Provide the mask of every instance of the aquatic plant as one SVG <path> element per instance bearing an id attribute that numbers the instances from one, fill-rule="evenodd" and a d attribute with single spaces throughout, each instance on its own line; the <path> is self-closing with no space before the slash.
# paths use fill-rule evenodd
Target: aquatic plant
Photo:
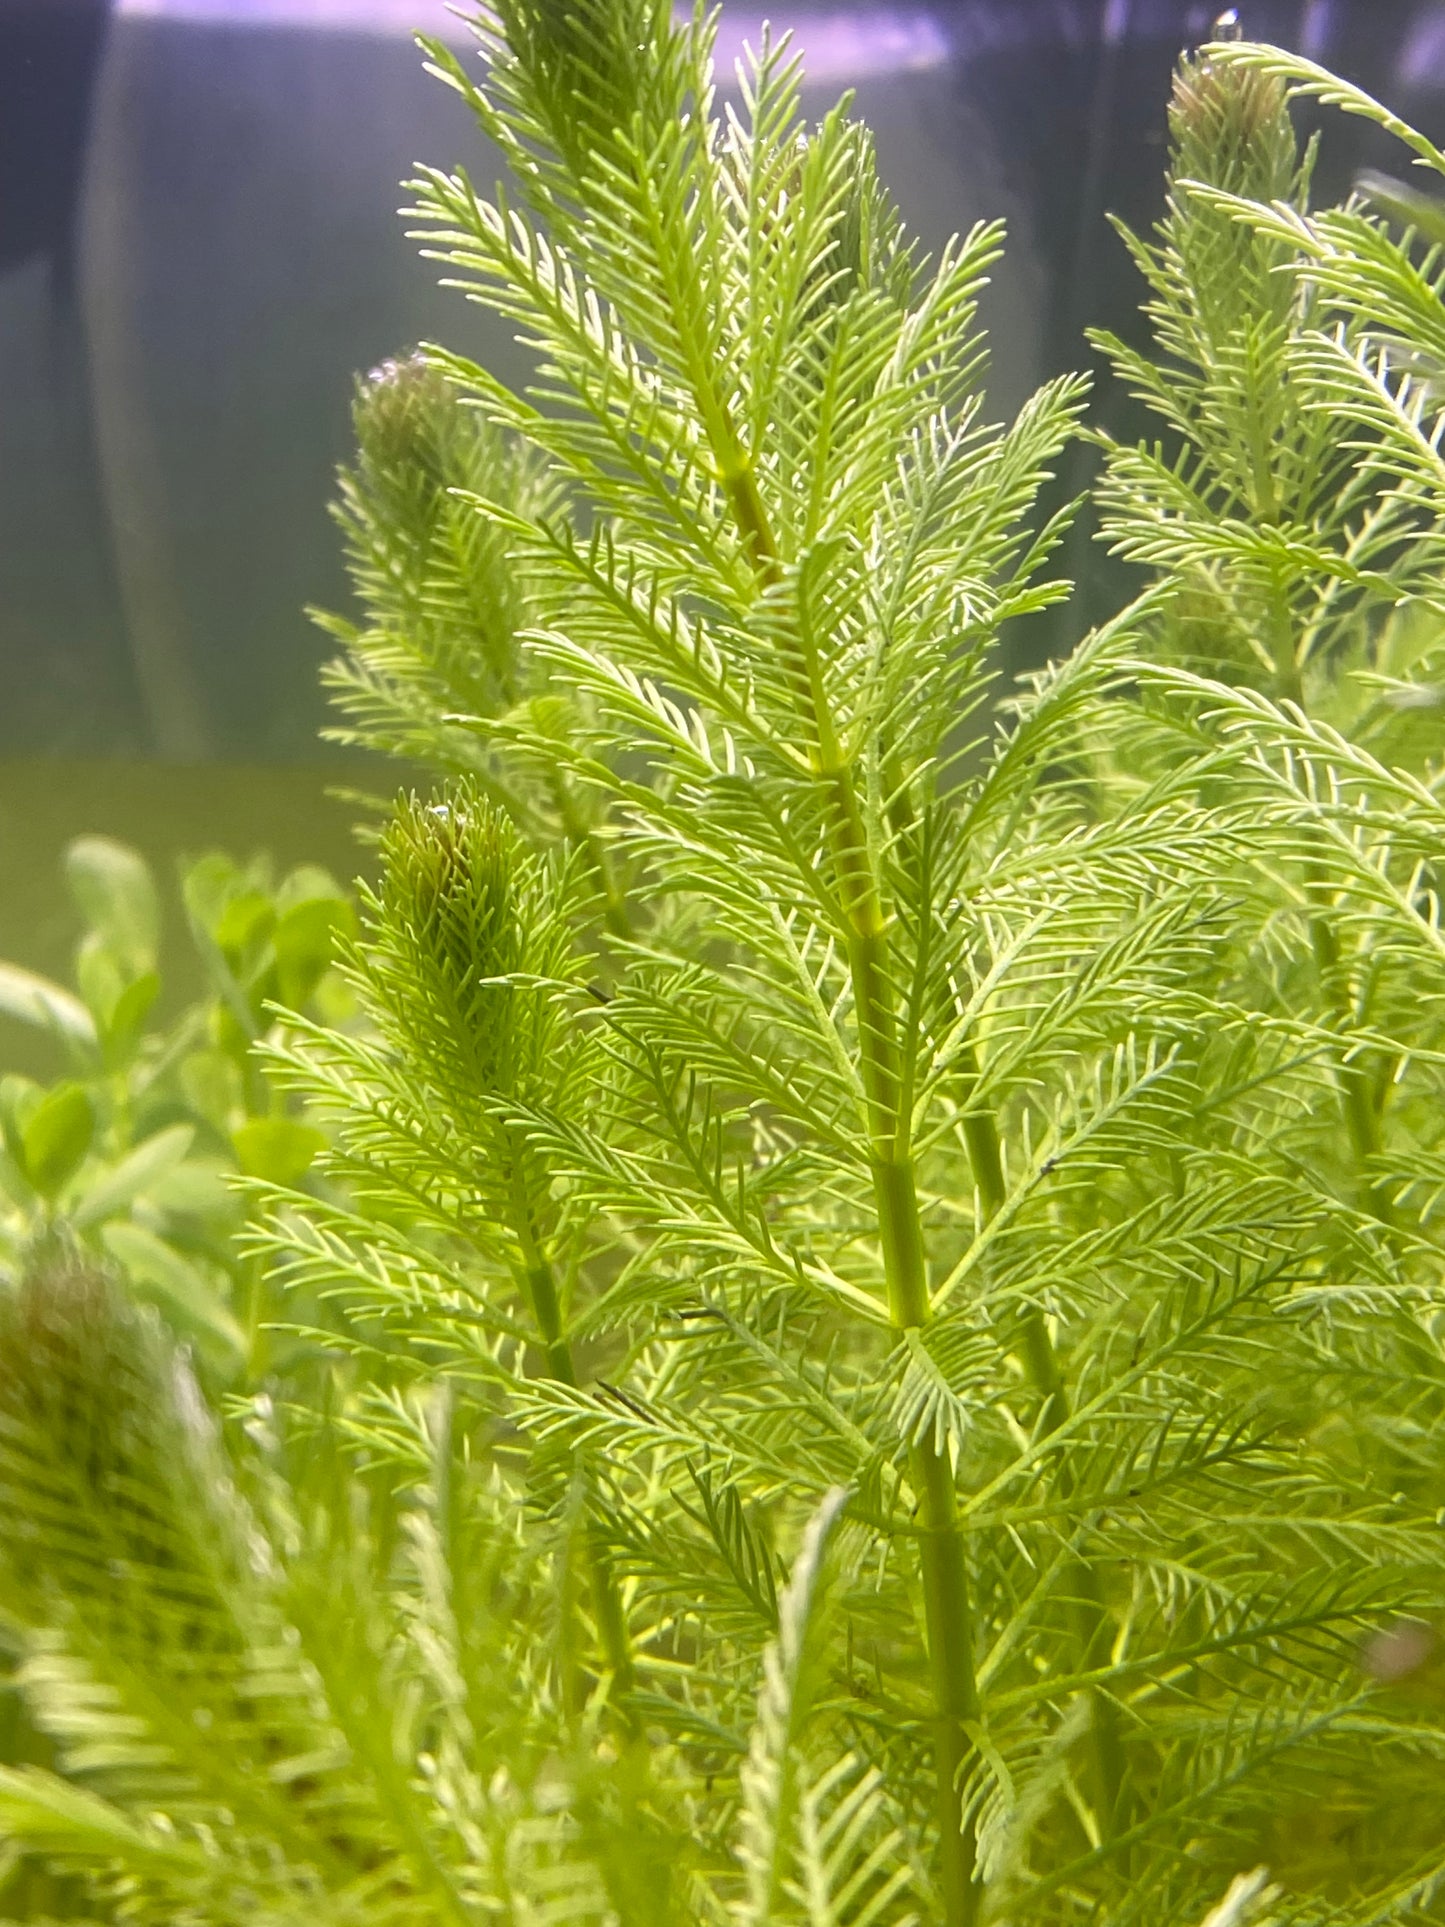
<path id="1" fill-rule="evenodd" d="M 139 1298 L 158 1305 L 177 1332 L 199 1348 L 207 1373 L 223 1383 L 264 1372 L 272 1338 L 263 1277 L 234 1247 L 244 1208 L 226 1180 L 239 1172 L 298 1180 L 322 1141 L 313 1128 L 287 1111 L 255 1060 L 252 1046 L 271 1024 L 270 1003 L 343 1020 L 347 1002 L 330 970 L 333 942 L 355 925 L 352 903 L 325 870 L 304 864 L 278 880 L 261 858 L 242 866 L 216 851 L 186 865 L 179 891 L 203 992 L 190 1006 L 157 1019 L 162 992 L 161 896 L 150 867 L 138 852 L 106 836 L 83 836 L 72 842 L 64 858 L 65 882 L 84 929 L 75 954 L 75 990 L 13 964 L 0 963 L 0 1013 L 46 1038 L 61 1074 L 48 1083 L 12 1071 L 0 1079 L 0 1279 L 11 1289 L 26 1270 L 59 1252 L 83 1250 L 122 1269 Z"/>
<path id="2" fill-rule="evenodd" d="M 4 1304 L 0 1342 L 0 1598 L 25 1647 L 19 1678 L 55 1764 L 0 1773 L 0 1820 L 18 1849 L 88 1874 L 95 1905 L 139 1921 L 779 1923 L 1384 1921 L 1439 1913 L 1439 1539 L 1437 770 L 1426 730 L 1441 507 L 1433 439 L 1440 262 L 1362 206 L 1310 215 L 1286 106 L 1291 85 L 1382 115 L 1340 83 L 1272 49 L 1216 46 L 1180 74 L 1170 212 L 1144 267 L 1161 360 L 1110 345 L 1177 447 L 1110 450 L 1100 493 L 1110 536 L 1157 577 L 1133 606 L 1005 703 L 994 689 L 1000 629 L 1063 594 L 1038 493 L 1081 415 L 1083 383 L 1051 383 L 1005 428 L 988 424 L 976 303 L 1000 236 L 984 226 L 926 265 L 911 248 L 844 109 L 806 129 L 788 47 L 764 42 L 726 112 L 712 94 L 709 23 L 650 0 L 498 0 L 483 84 L 440 45 L 430 57 L 502 151 L 515 188 L 485 201 L 463 174 L 424 172 L 414 190 L 427 250 L 536 349 L 533 394 L 441 349 L 379 371 L 358 394 L 359 457 L 340 506 L 363 606 L 333 673 L 346 729 L 447 773 L 435 795 L 401 797 L 344 971 L 366 1023 L 289 1020 L 270 1072 L 328 1135 L 313 1190 L 256 1182 L 253 1240 L 316 1348 L 216 1429 L 166 1340 L 86 1265 L 51 1265 Z"/>
<path id="3" fill-rule="evenodd" d="M 1172 109 L 1178 142 L 1170 208 L 1157 249 L 1131 242 L 1148 281 L 1160 359 L 1153 362 L 1101 335 L 1122 374 L 1176 438 L 1176 450 L 1112 447 L 1099 492 L 1107 534 L 1121 552 L 1157 570 L 1169 593 L 1148 619 L 1146 685 L 1185 698 L 1191 754 L 1202 735 L 1246 750 L 1234 782 L 1291 840 L 1270 848 L 1278 907 L 1265 945 L 1245 964 L 1249 999 L 1263 1010 L 1311 1013 L 1332 1066 L 1339 1106 L 1275 1127 L 1315 1183 L 1353 1202 L 1366 1220 L 1391 1231 L 1393 1258 L 1429 1286 L 1436 1260 L 1412 1229 L 1431 1214 L 1440 1014 L 1434 991 L 1440 943 L 1434 901 L 1441 710 L 1440 479 L 1432 445 L 1434 340 L 1443 323 L 1438 249 L 1413 230 L 1399 237 L 1360 203 L 1310 214 L 1288 113 L 1289 90 L 1320 95 L 1403 135 L 1439 171 L 1441 154 L 1374 103 L 1305 61 L 1228 45 L 1182 67 Z M 1286 922 L 1309 940 L 1280 948 L 1273 938 Z"/>

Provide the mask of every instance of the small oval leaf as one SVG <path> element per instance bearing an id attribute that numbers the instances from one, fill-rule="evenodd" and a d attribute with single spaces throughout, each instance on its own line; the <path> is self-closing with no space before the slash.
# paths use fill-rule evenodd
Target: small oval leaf
<path id="1" fill-rule="evenodd" d="M 73 1043 L 92 1048 L 96 1041 L 95 1025 L 85 1005 L 69 991 L 40 975 L 15 964 L 0 962 L 0 1013 L 38 1027 L 54 1030 Z"/>
<path id="2" fill-rule="evenodd" d="M 37 1192 L 52 1200 L 83 1160 L 89 1148 L 95 1128 L 95 1115 L 89 1096 L 80 1084 L 60 1084 L 49 1092 L 30 1115 L 20 1139 L 20 1160 L 25 1175 Z"/>
<path id="3" fill-rule="evenodd" d="M 186 1157 L 195 1136 L 194 1126 L 178 1124 L 161 1130 L 145 1140 L 108 1171 L 88 1190 L 70 1215 L 72 1223 L 82 1229 L 98 1223 L 129 1206 L 136 1196 L 167 1174 Z"/>
<path id="4" fill-rule="evenodd" d="M 101 1237 L 110 1255 L 120 1263 L 137 1295 L 159 1305 L 176 1323 L 217 1340 L 224 1350 L 240 1358 L 246 1350 L 246 1336 L 228 1306 L 202 1272 L 156 1235 L 129 1220 L 116 1220 L 105 1227 Z"/>
<path id="5" fill-rule="evenodd" d="M 104 1045 L 106 1061 L 111 1068 L 121 1068 L 130 1061 L 141 1041 L 145 1024 L 161 988 L 159 976 L 151 970 L 129 983 L 116 1000 L 106 1022 Z"/>
<path id="6" fill-rule="evenodd" d="M 160 917 L 158 897 L 150 868 L 136 851 L 109 837 L 91 835 L 75 839 L 66 851 L 65 872 L 73 897 L 92 930 L 98 933 L 117 957 L 127 975 L 140 975 L 154 967 L 159 937 Z"/>
<path id="7" fill-rule="evenodd" d="M 294 1184 L 302 1177 L 327 1141 L 322 1133 L 293 1119 L 273 1117 L 253 1120 L 237 1129 L 232 1139 L 242 1173 L 282 1186 Z"/>
<path id="8" fill-rule="evenodd" d="M 276 927 L 273 938 L 276 956 L 279 999 L 291 1008 L 300 1008 L 309 998 L 332 961 L 336 936 L 353 933 L 354 917 L 349 905 L 337 897 L 318 897 L 299 903 L 285 913 Z"/>

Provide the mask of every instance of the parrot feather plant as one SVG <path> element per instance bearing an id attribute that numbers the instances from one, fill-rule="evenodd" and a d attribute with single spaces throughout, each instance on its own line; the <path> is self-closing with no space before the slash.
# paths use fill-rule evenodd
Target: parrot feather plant
<path id="1" fill-rule="evenodd" d="M 1396 239 L 1362 204 L 1311 214 L 1287 104 L 1289 80 L 1401 131 L 1392 117 L 1308 63 L 1224 46 L 1181 67 L 1172 111 L 1177 137 L 1169 214 L 1157 249 L 1129 239 L 1150 286 L 1158 362 L 1101 335 L 1120 372 L 1178 439 L 1178 453 L 1113 445 L 1100 491 L 1107 537 L 1127 556 L 1161 571 L 1170 593 L 1152 615 L 1145 680 L 1195 695 L 1217 728 L 1250 745 L 1250 768 L 1235 780 L 1256 788 L 1260 809 L 1291 824 L 1299 847 L 1273 932 L 1290 922 L 1309 942 L 1254 973 L 1257 993 L 1297 1012 L 1308 1005 L 1333 1041 L 1340 1125 L 1295 1135 L 1301 1158 L 1380 1227 L 1392 1226 L 1435 1107 L 1439 955 L 1428 864 L 1440 753 L 1440 487 L 1427 451 L 1429 366 L 1444 320 L 1435 253 Z"/>
<path id="2" fill-rule="evenodd" d="M 1239 952 L 1228 994 L 1251 1007 L 1256 1025 L 1308 1026 L 1314 1060 L 1329 1072 L 1322 1103 L 1274 1103 L 1268 1138 L 1308 1184 L 1350 1212 L 1383 1268 L 1381 1290 L 1355 1264 L 1328 1270 L 1315 1288 L 1332 1336 L 1318 1382 L 1325 1398 L 1363 1407 L 1389 1388 L 1370 1423 L 1378 1471 L 1391 1462 L 1392 1506 L 1427 1519 L 1440 1489 L 1439 1426 L 1444 1392 L 1438 1343 L 1442 960 L 1437 871 L 1442 847 L 1441 554 L 1438 363 L 1445 313 L 1436 200 L 1376 178 L 1345 207 L 1310 210 L 1311 153 L 1298 150 L 1289 101 L 1310 96 L 1370 120 L 1405 144 L 1419 167 L 1445 174 L 1441 152 L 1371 98 L 1310 62 L 1272 48 L 1224 42 L 1181 64 L 1170 115 L 1175 138 L 1167 216 L 1153 245 L 1127 237 L 1148 284 L 1155 358 L 1100 335 L 1122 376 L 1173 438 L 1173 447 L 1110 445 L 1099 492 L 1107 540 L 1155 572 L 1162 596 L 1146 620 L 1147 657 L 1134 666 L 1147 697 L 1167 691 L 1173 727 L 1151 745 L 1168 760 L 1226 740 L 1244 754 L 1232 787 L 1286 837 L 1267 846 L 1277 900 L 1271 918 Z M 1426 1906 L 1440 1883 L 1432 1807 L 1419 1809 L 1420 1830 L 1363 1822 L 1360 1797 L 1330 1802 L 1303 1850 L 1344 1861 L 1357 1881 L 1379 1876 L 1395 1910 Z M 1427 1669 L 1411 1688 L 1423 1721 L 1377 1731 L 1380 1797 L 1400 1800 L 1386 1751 L 1432 1749 L 1438 1712 Z M 1432 1638 L 1424 1632 L 1408 1673 L 1425 1664 Z M 1359 1450 L 1333 1416 L 1328 1422 L 1351 1457 Z"/>
<path id="3" fill-rule="evenodd" d="M 399 800 L 346 969 L 365 1027 L 292 1020 L 271 1070 L 329 1136 L 312 1191 L 256 1186 L 273 1286 L 312 1311 L 310 1358 L 211 1425 L 182 1360 L 83 1265 L 36 1276 L 5 1308 L 0 1341 L 0 1602 L 24 1650 L 18 1680 L 50 1758 L 0 1774 L 0 1819 L 14 1851 L 73 1880 L 94 1917 L 133 1920 L 901 1927 L 903 1922 L 1378 1922 L 1439 1912 L 1440 1831 L 1423 1820 L 1441 1755 L 1430 1654 L 1440 1597 L 1429 1184 L 1363 1164 L 1364 1194 L 1328 1180 L 1358 1070 L 1373 1093 L 1388 1044 L 1368 1011 L 1337 1023 L 1353 962 L 1291 1001 L 1301 929 L 1367 949 L 1366 911 L 1431 923 L 1428 776 L 1374 777 L 1285 690 L 1230 683 L 1170 657 L 1188 559 L 1006 705 L 995 694 L 1000 630 L 1066 592 L 1046 571 L 1063 526 L 1037 499 L 1085 404 L 1079 380 L 1047 385 L 1003 428 L 987 418 L 977 303 L 1001 237 L 985 225 L 926 262 L 906 237 L 846 105 L 806 127 L 796 57 L 766 38 L 720 107 L 709 19 L 649 0 L 504 0 L 478 24 L 485 78 L 438 45 L 430 58 L 504 156 L 511 186 L 483 199 L 463 173 L 424 172 L 414 190 L 425 248 L 536 355 L 526 394 L 440 348 L 379 370 L 358 395 L 359 455 L 339 506 L 362 606 L 332 673 L 345 732 L 433 765 L 441 787 Z M 1382 453 L 1312 549 L 1278 538 L 1302 571 L 1378 513 L 1341 602 L 1414 594 L 1438 524 Z M 1257 283 L 1288 379 L 1320 354 L 1295 242 Z M 1238 115 L 1189 121 L 1217 245 L 1230 243 Z M 1195 572 L 1250 639 L 1268 558 Z M 1353 476 L 1355 420 L 1336 411 L 1308 461 Z M 1206 494 L 1198 519 L 1234 539 L 1234 512 Z M 1341 778 L 1318 796 L 1303 730 Z M 1389 863 L 1368 839 L 1399 817 Z"/>

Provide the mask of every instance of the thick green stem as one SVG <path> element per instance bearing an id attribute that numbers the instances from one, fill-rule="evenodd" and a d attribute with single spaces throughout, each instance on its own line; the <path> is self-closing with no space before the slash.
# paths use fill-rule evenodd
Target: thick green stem
<path id="1" fill-rule="evenodd" d="M 909 1118 L 903 1113 L 903 1083 L 888 965 L 887 936 L 865 832 L 848 770 L 838 767 L 826 772 L 834 802 L 833 851 L 847 918 L 849 964 L 869 1120 L 870 1161 L 891 1322 L 899 1332 L 923 1326 L 930 1316 L 926 1252 L 918 1203 Z M 945 1927 L 970 1927 L 977 1914 L 974 1835 L 963 1806 L 961 1781 L 974 1747 L 968 1729 L 980 1716 L 974 1661 L 974 1632 L 964 1542 L 958 1520 L 952 1462 L 929 1441 L 910 1450 L 911 1473 L 919 1499 L 920 1556 L 934 1720 L 936 1810 L 939 1832 L 939 1871 Z"/>
<path id="2" fill-rule="evenodd" d="M 888 938 L 869 839 L 847 761 L 841 752 L 819 660 L 802 636 L 793 663 L 799 697 L 812 713 L 814 771 L 828 794 L 831 850 L 842 902 L 864 1089 L 868 1101 L 870 1162 L 891 1321 L 898 1332 L 924 1325 L 930 1314 L 928 1278 L 889 970 Z M 962 1778 L 974 1747 L 967 1728 L 979 1717 L 972 1615 L 963 1535 L 958 1526 L 952 1463 L 929 1442 L 911 1450 L 912 1477 L 919 1499 L 925 1623 L 934 1712 L 936 1803 L 943 1927 L 972 1927 L 977 1917 L 976 1844 L 962 1801 Z M 751 465 L 737 456 L 729 435 L 712 437 L 722 479 L 760 585 L 774 588 L 782 577 L 779 553 Z"/>
<path id="3" fill-rule="evenodd" d="M 891 1322 L 901 1331 L 922 1326 L 930 1315 L 925 1254 L 912 1163 L 875 1155 L 872 1164 L 872 1177 L 888 1286 Z"/>
<path id="4" fill-rule="evenodd" d="M 940 1840 L 939 1870 L 946 1927 L 968 1927 L 977 1917 L 978 1890 L 974 1883 L 976 1848 L 973 1829 L 962 1811 L 961 1782 L 972 1751 L 968 1728 L 980 1718 L 980 1706 L 972 1654 L 972 1611 L 962 1535 L 958 1529 L 954 1477 L 948 1460 L 927 1445 L 910 1452 L 911 1475 L 921 1498 L 921 1560 L 934 1721 L 936 1815 Z"/>
<path id="5" fill-rule="evenodd" d="M 779 559 L 766 512 L 752 468 L 735 448 L 729 447 L 725 452 L 720 474 L 735 517 L 744 538 L 754 568 L 762 582 L 771 583 L 777 580 Z"/>

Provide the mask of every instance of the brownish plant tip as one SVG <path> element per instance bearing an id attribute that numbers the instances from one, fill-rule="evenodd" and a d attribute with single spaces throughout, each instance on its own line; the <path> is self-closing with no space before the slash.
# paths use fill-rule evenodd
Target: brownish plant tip
<path id="1" fill-rule="evenodd" d="M 1244 155 L 1288 112 L 1285 86 L 1274 76 L 1232 66 L 1220 66 L 1202 55 L 1184 55 L 1176 68 L 1169 112 L 1171 134 L 1176 145 L 1182 147 L 1192 138 Z"/>
<path id="2" fill-rule="evenodd" d="M 364 462 L 381 474 L 405 472 L 422 474 L 436 486 L 441 486 L 446 429 L 455 402 L 444 377 L 418 350 L 378 363 L 357 386 L 353 421 Z"/>

